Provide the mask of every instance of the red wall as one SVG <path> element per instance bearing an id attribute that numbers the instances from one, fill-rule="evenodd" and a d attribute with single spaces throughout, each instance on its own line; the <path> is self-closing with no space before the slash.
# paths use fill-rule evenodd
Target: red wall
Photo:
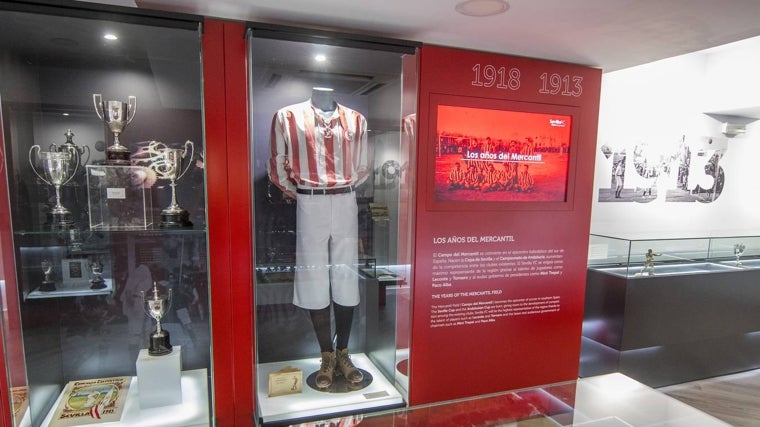
<path id="1" fill-rule="evenodd" d="M 419 133 L 417 159 L 414 278 L 410 356 L 410 405 L 416 405 L 577 379 L 584 300 L 586 256 L 588 242 L 601 70 L 566 64 L 430 46 L 421 48 L 418 114 Z M 548 202 L 529 201 L 533 194 L 509 195 L 516 200 L 484 202 L 493 193 L 468 192 L 470 200 L 442 203 L 434 195 L 437 104 L 452 99 L 472 107 L 522 109 L 572 115 L 567 200 Z M 523 276 L 512 278 L 507 270 L 534 262 L 554 262 L 544 276 L 528 267 Z M 511 236 L 504 241 L 486 242 L 489 236 Z M 489 270 L 504 277 L 480 278 Z M 513 256 L 527 257 L 515 262 Z M 466 281 L 458 278 L 473 275 Z"/>

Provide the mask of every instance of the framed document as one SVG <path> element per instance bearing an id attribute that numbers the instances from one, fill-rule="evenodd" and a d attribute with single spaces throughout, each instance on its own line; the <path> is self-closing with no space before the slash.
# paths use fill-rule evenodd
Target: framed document
<path id="1" fill-rule="evenodd" d="M 291 366 L 287 366 L 279 370 L 271 373 L 269 375 L 268 397 L 272 397 L 300 393 L 302 392 L 303 372 L 299 369 Z"/>

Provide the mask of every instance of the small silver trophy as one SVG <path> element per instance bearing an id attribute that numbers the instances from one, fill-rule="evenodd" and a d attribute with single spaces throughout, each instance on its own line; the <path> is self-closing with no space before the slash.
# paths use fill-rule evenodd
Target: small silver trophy
<path id="1" fill-rule="evenodd" d="M 741 243 L 736 243 L 738 244 L 734 244 L 734 252 L 736 259 L 736 263 L 737 267 L 742 265 L 741 260 L 741 258 L 746 248 L 745 244 Z"/>
<path id="2" fill-rule="evenodd" d="M 148 351 L 149 355 L 157 356 L 164 355 L 171 353 L 172 349 L 169 332 L 161 327 L 161 321 L 171 307 L 172 299 L 172 291 L 170 288 L 167 295 L 159 295 L 157 283 L 153 283 L 152 295 L 146 298 L 145 292 L 141 291 L 143 302 L 143 309 L 148 316 L 156 320 L 156 330 L 151 333 Z"/>
<path id="3" fill-rule="evenodd" d="M 52 151 L 42 152 L 39 145 L 34 145 L 30 148 L 29 155 L 29 162 L 34 173 L 44 182 L 55 187 L 56 202 L 50 213 L 50 224 L 54 227 L 67 228 L 73 225 L 74 222 L 70 211 L 62 205 L 60 191 L 61 187 L 71 181 L 78 169 L 79 161 L 78 155 L 68 150 Z M 36 166 L 37 162 L 34 160 L 35 152 L 37 157 L 42 164 L 43 174 L 39 173 Z"/>
<path id="4" fill-rule="evenodd" d="M 102 276 L 103 272 L 103 264 L 97 259 L 95 259 L 90 262 L 89 267 L 92 277 L 90 280 L 90 289 L 96 290 L 99 289 L 103 289 L 107 287 L 104 280 Z"/>
<path id="5" fill-rule="evenodd" d="M 130 165 L 130 161 L 131 153 L 125 146 L 121 144 L 119 139 L 120 135 L 131 122 L 134 118 L 136 111 L 136 96 L 129 96 L 127 102 L 113 100 L 103 101 L 101 94 L 93 94 L 93 101 L 97 115 L 108 127 L 113 134 L 114 138 L 114 144 L 106 148 L 106 163 L 109 165 L 122 166 L 126 166 Z"/>
<path id="6" fill-rule="evenodd" d="M 189 218 L 189 212 L 178 205 L 176 197 L 176 183 L 189 169 L 191 165 L 194 152 L 194 142 L 187 140 L 182 149 L 170 148 L 165 144 L 161 142 L 155 141 L 150 142 L 148 149 L 150 163 L 150 167 L 155 171 L 158 179 L 166 179 L 170 181 L 171 193 L 171 202 L 169 206 L 161 211 L 161 217 L 160 226 L 168 228 L 173 227 L 189 227 L 193 225 Z M 186 164 L 183 166 L 183 160 Z"/>
<path id="7" fill-rule="evenodd" d="M 53 266 L 50 260 L 46 259 L 43 259 L 40 264 L 44 275 L 44 278 L 42 282 L 39 287 L 39 290 L 43 292 L 50 292 L 56 290 L 55 282 L 53 281 L 51 277 Z"/>

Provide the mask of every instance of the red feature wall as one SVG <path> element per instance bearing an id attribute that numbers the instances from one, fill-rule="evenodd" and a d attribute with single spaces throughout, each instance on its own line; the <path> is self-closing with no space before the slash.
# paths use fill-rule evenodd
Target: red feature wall
<path id="1" fill-rule="evenodd" d="M 601 70 L 568 64 L 430 46 L 424 46 L 420 53 L 414 263 L 410 357 L 410 405 L 416 405 L 577 379 L 584 300 L 586 261 L 592 194 Z M 452 187 L 448 177 L 455 164 L 480 176 L 469 184 Z M 507 170 L 530 173 L 532 186 L 521 186 L 521 180 L 506 180 Z M 503 180 L 493 187 L 487 175 L 494 169 Z"/>

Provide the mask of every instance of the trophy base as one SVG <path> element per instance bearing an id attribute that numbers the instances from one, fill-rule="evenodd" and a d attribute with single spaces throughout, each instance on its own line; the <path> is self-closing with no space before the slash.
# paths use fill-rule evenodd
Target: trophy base
<path id="1" fill-rule="evenodd" d="M 121 149 L 112 149 L 111 147 L 107 148 L 106 153 L 106 164 L 110 166 L 131 166 L 131 152 L 122 146 Z"/>
<path id="2" fill-rule="evenodd" d="M 56 291 L 57 289 L 55 285 L 55 282 L 51 281 L 43 281 L 40 285 L 38 289 L 39 291 L 44 292 L 49 292 Z"/>
<path id="3" fill-rule="evenodd" d="M 148 354 L 154 356 L 160 356 L 172 353 L 172 346 L 170 342 L 170 336 L 168 331 L 163 330 L 159 332 L 155 332 L 150 335 L 150 342 L 148 350 Z"/>
<path id="4" fill-rule="evenodd" d="M 193 223 L 189 219 L 189 212 L 186 210 L 182 210 L 178 212 L 161 212 L 160 217 L 161 217 L 160 224 L 160 228 L 175 228 L 192 227 Z"/>
<path id="5" fill-rule="evenodd" d="M 69 229 L 74 226 L 74 222 L 72 218 L 72 214 L 69 212 L 51 212 L 48 216 L 48 224 L 52 229 L 57 230 Z"/>
<path id="6" fill-rule="evenodd" d="M 96 280 L 98 279 L 94 279 L 90 281 L 91 284 L 90 289 L 96 290 L 97 289 L 103 289 L 107 287 L 107 286 L 104 280 L 102 279 Z"/>

